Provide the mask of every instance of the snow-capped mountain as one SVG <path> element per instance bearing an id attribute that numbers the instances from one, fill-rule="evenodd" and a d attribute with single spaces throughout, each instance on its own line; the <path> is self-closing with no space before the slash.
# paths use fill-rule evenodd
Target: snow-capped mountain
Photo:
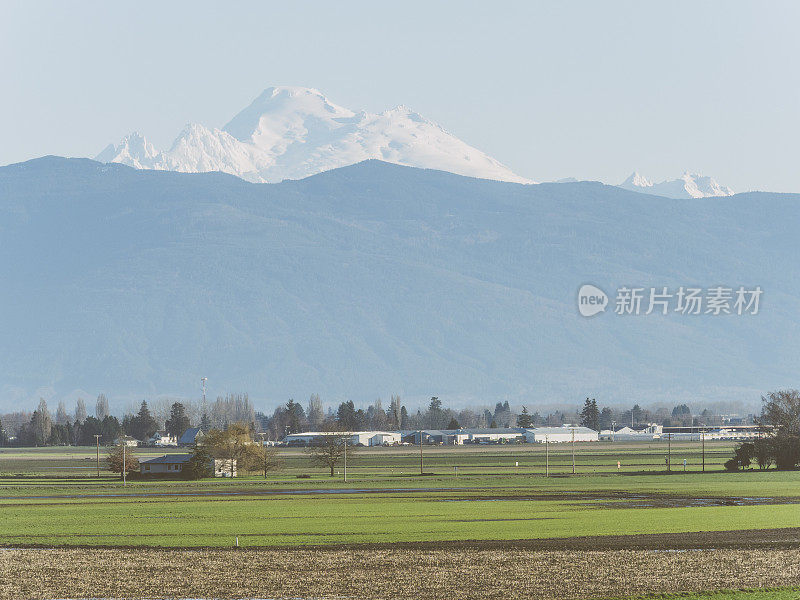
<path id="1" fill-rule="evenodd" d="M 731 188 L 721 185 L 712 177 L 686 172 L 679 178 L 674 180 L 667 180 L 660 183 L 655 183 L 635 171 L 622 183 L 617 186 L 626 189 L 666 197 L 680 199 L 728 196 L 735 194 Z"/>
<path id="2" fill-rule="evenodd" d="M 136 168 L 191 172 L 220 171 L 236 175 L 252 182 L 278 182 L 285 179 L 299 179 L 321 172 L 371 159 L 416 167 L 436 169 L 473 177 L 532 184 L 496 160 L 452 135 L 436 124 L 403 106 L 377 114 L 355 112 L 333 103 L 316 89 L 299 87 L 272 87 L 267 89 L 220 130 L 189 123 L 167 151 L 158 151 L 138 133 L 130 134 L 117 145 L 110 145 L 95 157 L 97 161 L 122 163 Z"/>

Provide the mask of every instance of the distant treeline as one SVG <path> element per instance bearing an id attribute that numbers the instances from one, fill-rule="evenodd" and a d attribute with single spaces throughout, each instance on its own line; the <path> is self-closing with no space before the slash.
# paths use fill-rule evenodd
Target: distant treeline
<path id="1" fill-rule="evenodd" d="M 512 410 L 508 401 L 495 403 L 494 410 L 453 409 L 444 407 L 438 397 L 432 397 L 426 409 L 410 413 L 395 394 L 385 409 L 380 398 L 366 408 L 356 408 L 352 401 L 343 402 L 335 410 L 329 407 L 326 413 L 318 395 L 312 395 L 305 408 L 292 400 L 276 409 L 271 415 L 256 413 L 258 429 L 267 433 L 269 439 L 278 440 L 288 433 L 327 430 L 395 430 L 518 427 L 555 426 L 578 423 L 596 430 L 619 428 L 626 425 L 641 427 L 653 422 L 668 426 L 711 425 L 721 421 L 721 417 L 706 410 L 695 416 L 686 404 L 675 406 L 672 410 L 660 409 L 652 411 L 644 409 L 637 404 L 627 411 L 606 407 L 600 408 L 595 399 L 587 398 L 579 409 L 574 411 L 556 411 L 543 415 L 536 411 L 532 413 L 523 405 L 519 411 Z"/>
<path id="2" fill-rule="evenodd" d="M 146 442 L 158 431 L 178 437 L 191 425 L 205 430 L 225 428 L 232 423 L 251 423 L 256 431 L 264 432 L 270 440 L 281 440 L 286 434 L 312 430 L 352 430 L 441 429 L 558 426 L 577 423 L 598 430 L 658 423 L 664 425 L 711 425 L 721 423 L 721 418 L 707 410 L 696 416 L 686 404 L 675 406 L 671 411 L 663 408 L 649 410 L 637 405 L 625 410 L 599 406 L 596 400 L 587 398 L 576 410 L 557 410 L 544 415 L 523 406 L 515 411 L 508 402 L 497 402 L 493 409 L 455 409 L 444 407 L 438 397 L 432 397 L 424 410 L 409 411 L 398 395 L 393 395 L 385 408 L 380 398 L 365 408 L 355 406 L 352 401 L 342 402 L 336 407 L 324 407 L 319 395 L 312 395 L 305 406 L 292 400 L 276 408 L 271 415 L 255 411 L 246 393 L 221 396 L 211 403 L 184 401 L 172 402 L 161 399 L 151 404 L 143 400 L 136 411 L 125 414 L 121 422 L 109 412 L 108 400 L 103 393 L 96 398 L 94 416 L 88 416 L 84 400 L 78 399 L 72 413 L 67 412 L 63 402 L 59 403 L 54 416 L 43 399 L 33 413 L 19 412 L 0 415 L 0 444 L 26 446 L 94 444 L 98 434 L 103 444 L 112 443 L 124 434 Z"/>
<path id="3" fill-rule="evenodd" d="M 67 413 L 63 402 L 59 403 L 54 416 L 50 411 L 46 401 L 41 399 L 34 413 L 18 412 L 0 415 L 0 446 L 94 445 L 97 440 L 96 435 L 100 436 L 100 443 L 104 445 L 113 444 L 121 435 L 127 435 L 146 442 L 158 431 L 177 438 L 190 426 L 198 426 L 207 431 L 213 428 L 224 429 L 230 424 L 239 422 L 256 423 L 255 412 L 247 394 L 229 394 L 201 407 L 202 413 L 192 409 L 191 403 L 171 402 L 167 415 L 154 413 L 146 401 L 142 401 L 137 412 L 125 414 L 122 421 L 109 413 L 108 399 L 101 393 L 96 400 L 94 416 L 87 416 L 85 402 L 78 398 L 73 413 Z"/>

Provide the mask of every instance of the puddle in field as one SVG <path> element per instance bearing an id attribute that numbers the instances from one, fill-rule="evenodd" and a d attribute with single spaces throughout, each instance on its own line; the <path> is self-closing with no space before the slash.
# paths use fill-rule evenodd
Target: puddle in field
<path id="1" fill-rule="evenodd" d="M 749 506 L 779 504 L 800 504 L 800 497 L 694 497 L 663 494 L 654 494 L 619 492 L 602 493 L 584 492 L 559 492 L 551 494 L 540 494 L 520 496 L 495 496 L 452 498 L 440 499 L 445 502 L 481 502 L 504 501 L 564 501 L 579 504 L 585 508 L 673 508 L 727 506 Z"/>
<path id="2" fill-rule="evenodd" d="M 126 492 L 91 494 L 78 494 L 23 496 L 0 496 L 0 500 L 19 500 L 74 499 L 131 498 L 176 497 L 254 496 L 290 495 L 343 494 L 372 494 L 433 492 L 438 493 L 464 490 L 460 488 L 392 488 L 370 489 L 342 488 L 324 488 L 322 489 L 294 490 L 244 489 L 232 491 L 205 490 L 172 492 Z"/>
<path id="3" fill-rule="evenodd" d="M 322 488 L 318 489 L 258 489 L 145 492 L 128 492 L 26 496 L 0 496 L 0 500 L 10 501 L 96 499 L 110 498 L 233 497 L 336 495 L 424 493 L 439 496 L 456 493 L 458 497 L 430 497 L 432 501 L 451 502 L 547 501 L 557 501 L 577 504 L 585 508 L 672 508 L 728 506 L 750 506 L 780 504 L 800 504 L 800 497 L 716 496 L 696 497 L 662 493 L 622 492 L 596 492 L 566 491 L 518 495 L 501 495 L 497 494 L 473 495 L 476 491 L 463 488 L 391 488 L 373 489 L 351 488 Z"/>

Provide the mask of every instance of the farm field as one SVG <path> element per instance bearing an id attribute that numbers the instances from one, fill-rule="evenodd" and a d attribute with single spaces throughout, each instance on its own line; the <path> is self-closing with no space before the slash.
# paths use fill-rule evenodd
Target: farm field
<path id="1" fill-rule="evenodd" d="M 475 598 L 631 598 L 654 593 L 694 593 L 737 588 L 781 587 L 785 589 L 679 597 L 714 600 L 784 600 L 800 596 L 800 472 L 724 472 L 720 464 L 731 455 L 731 443 L 706 443 L 704 473 L 699 443 L 672 444 L 673 472 L 667 475 L 663 461 L 665 446 L 660 444 L 576 444 L 576 475 L 572 475 L 572 447 L 551 445 L 548 452 L 549 477 L 544 477 L 545 448 L 534 445 L 423 449 L 425 476 L 419 474 L 419 448 L 366 448 L 349 457 L 347 482 L 340 467 L 332 479 L 299 448 L 279 449 L 280 471 L 234 479 L 130 481 L 126 485 L 103 468 L 97 477 L 96 448 L 0 449 L 0 598 L 48 597 L 47 581 L 62 581 L 70 597 L 316 597 L 330 595 L 437 598 L 458 594 L 462 580 L 479 592 Z M 157 449 L 138 449 L 140 458 L 164 454 Z M 568 588 L 555 590 L 554 577 L 571 583 Z M 181 577 L 166 576 L 179 564 Z M 490 574 L 493 586 L 479 585 Z M 217 573 L 210 581 L 200 570 Z"/>
<path id="2" fill-rule="evenodd" d="M 663 457 L 664 444 L 576 444 L 576 475 L 571 475 L 572 450 L 567 444 L 549 448 L 550 477 L 545 477 L 542 462 L 545 449 L 538 445 L 445 448 L 424 448 L 425 475 L 420 477 L 418 449 L 409 447 L 362 449 L 349 459 L 347 483 L 341 474 L 332 478 L 311 463 L 301 448 L 280 449 L 282 470 L 263 476 L 198 481 L 131 481 L 125 486 L 108 472 L 88 477 L 81 467 L 96 458 L 92 448 L 3 449 L 0 460 L 0 546 L 78 545 L 93 546 L 222 547 L 245 547 L 344 545 L 353 544 L 532 540 L 724 531 L 800 528 L 800 472 L 768 472 L 722 473 L 719 463 L 731 453 L 728 443 L 706 444 L 706 473 L 697 470 L 699 443 L 673 444 L 672 457 L 680 461 L 681 470 L 667 474 L 657 459 Z M 138 450 L 139 456 L 158 455 L 159 450 Z M 687 457 L 687 472 L 683 472 L 682 458 Z M 618 461 L 629 469 L 616 471 Z"/>
<path id="3" fill-rule="evenodd" d="M 572 450 L 570 444 L 550 444 L 548 448 L 541 444 L 501 444 L 453 447 L 427 446 L 423 448 L 424 471 L 439 474 L 473 474 L 482 472 L 514 474 L 544 474 L 548 462 L 550 474 L 572 474 Z M 627 473 L 664 471 L 669 446 L 666 441 L 575 443 L 575 457 L 576 473 L 583 474 L 615 472 Z M 0 448 L 0 478 L 10 476 L 51 475 L 60 478 L 96 475 L 96 449 L 92 447 L 48 447 L 44 448 Z M 361 448 L 349 458 L 348 468 L 358 474 L 377 478 L 419 474 L 419 447 L 393 447 Z M 703 453 L 701 441 L 671 443 L 672 471 L 683 471 L 683 459 L 688 472 L 702 471 Z M 279 452 L 283 475 L 314 474 L 325 475 L 322 469 L 312 465 L 303 448 L 281 448 Z M 723 441 L 705 442 L 705 470 L 719 470 L 732 453 L 735 443 Z M 178 449 L 136 448 L 138 458 L 150 458 L 169 453 L 187 451 Z M 100 448 L 100 473 L 105 475 L 104 449 Z"/>
<path id="4" fill-rule="evenodd" d="M 681 552 L 599 551 L 537 551 L 509 548 L 495 549 L 443 548 L 439 549 L 369 548 L 344 551 L 332 549 L 260 550 L 221 550 L 87 549 L 0 549 L 0 598 L 412 598 L 430 600 L 445 598 L 564 600 L 626 598 L 689 598 L 695 600 L 787 600 L 797 598 L 800 573 L 800 554 L 795 550 L 698 550 Z M 780 590 L 708 595 L 697 592 L 768 586 Z"/>

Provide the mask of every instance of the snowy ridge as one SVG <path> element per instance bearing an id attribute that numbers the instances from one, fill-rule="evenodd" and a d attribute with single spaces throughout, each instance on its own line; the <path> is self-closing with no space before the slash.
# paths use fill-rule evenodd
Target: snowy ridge
<path id="1" fill-rule="evenodd" d="M 521 183 L 534 183 L 517 175 L 501 163 L 449 133 L 435 123 L 402 106 L 377 114 L 355 112 L 333 103 L 316 89 L 299 87 L 273 87 L 267 89 L 219 131 L 196 123 L 187 125 L 167 151 L 158 151 L 138 133 L 132 133 L 115 146 L 111 144 L 96 157 L 97 161 L 122 163 L 136 168 L 191 172 L 223 171 L 253 182 L 278 182 L 285 179 L 299 179 L 321 172 L 373 159 L 409 166 L 442 170 L 473 177 Z"/>
<path id="2" fill-rule="evenodd" d="M 672 198 L 680 199 L 730 196 L 734 194 L 731 188 L 721 185 L 711 177 L 687 172 L 679 178 L 674 180 L 667 180 L 660 183 L 654 183 L 637 172 L 632 173 L 625 181 L 617 186 L 625 189 Z"/>

